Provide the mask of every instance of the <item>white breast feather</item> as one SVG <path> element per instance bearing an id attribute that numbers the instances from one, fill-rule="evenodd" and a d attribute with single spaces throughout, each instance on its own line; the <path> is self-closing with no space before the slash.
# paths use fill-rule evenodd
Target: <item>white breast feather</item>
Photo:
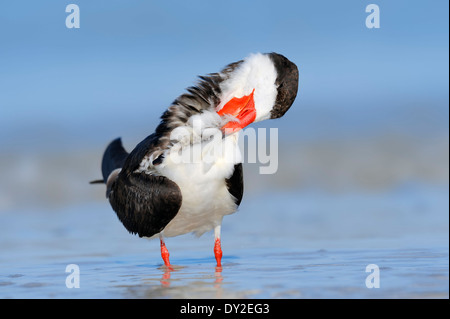
<path id="1" fill-rule="evenodd" d="M 234 171 L 234 165 L 241 162 L 241 156 L 238 144 L 238 132 L 223 139 L 213 139 L 168 150 L 164 157 L 164 161 L 156 167 L 158 173 L 167 177 L 178 185 L 182 194 L 182 205 L 177 215 L 164 229 L 163 234 L 167 237 L 176 236 L 191 232 L 200 235 L 221 224 L 223 216 L 234 213 L 237 208 L 233 197 L 229 192 L 226 185 L 225 179 L 231 177 Z"/>

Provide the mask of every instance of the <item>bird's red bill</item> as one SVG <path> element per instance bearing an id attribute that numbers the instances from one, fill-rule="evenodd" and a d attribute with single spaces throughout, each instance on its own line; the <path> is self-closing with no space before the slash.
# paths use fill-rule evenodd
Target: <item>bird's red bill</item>
<path id="1" fill-rule="evenodd" d="M 226 133 L 230 134 L 236 132 L 252 123 L 256 117 L 256 112 L 254 100 L 254 88 L 252 93 L 248 95 L 244 96 L 240 98 L 233 98 L 223 106 L 223 108 L 217 112 L 221 116 L 228 114 L 235 117 L 239 121 L 230 121 L 221 129 Z"/>

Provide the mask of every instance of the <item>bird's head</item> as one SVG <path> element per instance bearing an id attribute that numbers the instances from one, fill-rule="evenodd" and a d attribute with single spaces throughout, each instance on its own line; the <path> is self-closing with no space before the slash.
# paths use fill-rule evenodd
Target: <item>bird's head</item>
<path id="1" fill-rule="evenodd" d="M 227 133 L 234 133 L 255 122 L 282 117 L 292 105 L 296 97 L 298 88 L 298 71 L 297 66 L 282 55 L 275 53 L 269 53 L 267 54 L 254 54 L 243 60 L 230 65 L 223 70 L 227 78 L 220 84 L 221 92 L 221 103 L 217 106 L 216 111 L 220 116 L 228 116 L 235 119 L 227 123 L 222 129 Z"/>

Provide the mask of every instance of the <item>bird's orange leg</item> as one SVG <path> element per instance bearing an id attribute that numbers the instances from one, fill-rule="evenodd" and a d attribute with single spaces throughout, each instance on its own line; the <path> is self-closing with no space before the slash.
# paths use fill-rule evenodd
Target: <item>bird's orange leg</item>
<path id="1" fill-rule="evenodd" d="M 169 257 L 170 255 L 168 250 L 166 246 L 163 238 L 161 234 L 160 236 L 161 252 L 161 254 L 162 258 L 166 267 L 171 268 L 172 268 L 170 264 Z"/>
<path id="2" fill-rule="evenodd" d="M 220 231 L 221 227 L 220 225 L 215 227 L 215 241 L 214 250 L 215 258 L 217 263 L 217 267 L 221 267 L 222 251 L 221 246 L 220 235 Z"/>
<path id="3" fill-rule="evenodd" d="M 215 258 L 217 263 L 217 267 L 221 267 L 221 264 L 222 252 L 220 238 L 217 238 L 215 241 L 214 250 Z"/>

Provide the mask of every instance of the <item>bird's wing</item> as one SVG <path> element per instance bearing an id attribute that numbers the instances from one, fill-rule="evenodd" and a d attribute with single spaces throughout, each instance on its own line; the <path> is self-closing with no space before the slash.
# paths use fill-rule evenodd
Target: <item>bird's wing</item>
<path id="1" fill-rule="evenodd" d="M 109 144 L 105 151 L 102 162 L 103 181 L 107 187 L 106 195 L 118 217 L 129 232 L 137 234 L 141 237 L 150 237 L 162 231 L 167 224 L 175 217 L 181 207 L 182 197 L 181 192 L 177 184 L 165 177 L 153 175 L 149 172 L 139 171 L 138 167 L 146 153 L 152 153 L 159 150 L 157 145 L 158 135 L 152 134 L 145 139 L 129 154 L 123 147 L 120 138 L 116 139 Z"/>
<path id="2" fill-rule="evenodd" d="M 237 206 L 239 206 L 241 202 L 243 195 L 244 188 L 243 177 L 243 170 L 242 163 L 241 163 L 234 165 L 234 170 L 233 174 L 230 178 L 226 179 L 226 182 L 227 188 L 230 194 L 235 198 L 235 202 Z"/>
<path id="3" fill-rule="evenodd" d="M 111 191 L 109 194 L 109 200 L 112 207 L 120 220 L 130 233 L 137 234 L 141 237 L 150 237 L 162 231 L 165 227 L 176 215 L 181 207 L 182 199 L 181 191 L 176 183 L 163 176 L 156 176 L 143 173 L 134 173 L 128 174 L 124 171 L 121 171 L 111 186 Z"/>

